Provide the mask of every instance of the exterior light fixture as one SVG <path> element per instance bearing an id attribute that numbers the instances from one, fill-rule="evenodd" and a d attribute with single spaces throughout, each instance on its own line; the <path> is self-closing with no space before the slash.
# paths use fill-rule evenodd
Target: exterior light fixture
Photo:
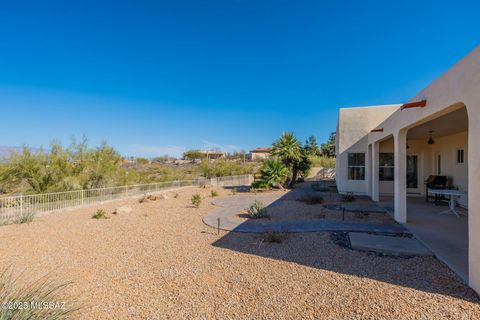
<path id="1" fill-rule="evenodd" d="M 435 143 L 432 136 L 433 132 L 431 129 L 429 132 L 430 135 L 429 138 L 427 142 L 429 145 L 433 145 Z"/>

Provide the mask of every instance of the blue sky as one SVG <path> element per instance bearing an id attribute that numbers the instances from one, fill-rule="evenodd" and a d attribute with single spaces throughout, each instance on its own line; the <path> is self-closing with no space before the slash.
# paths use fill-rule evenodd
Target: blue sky
<path id="1" fill-rule="evenodd" d="M 398 103 L 406 101 L 475 47 L 480 37 L 480 1 L 305 1 L 299 0 L 135 1 L 3 1 L 0 6 L 0 145 L 47 146 L 54 137 L 68 144 L 71 136 L 87 136 L 92 146 L 105 139 L 124 155 L 153 156 L 167 153 L 178 155 L 186 148 L 223 148 L 230 151 L 268 145 L 283 131 L 293 131 L 302 141 L 313 133 L 322 142 L 335 128 L 338 107 Z"/>

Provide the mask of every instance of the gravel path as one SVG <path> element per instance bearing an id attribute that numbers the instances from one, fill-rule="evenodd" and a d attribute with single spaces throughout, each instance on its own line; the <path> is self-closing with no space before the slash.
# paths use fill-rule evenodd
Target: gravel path
<path id="1" fill-rule="evenodd" d="M 264 235 L 227 232 L 217 233 L 202 223 L 202 217 L 216 208 L 210 203 L 210 189 L 191 188 L 180 191 L 179 197 L 141 203 L 131 200 L 120 201 L 100 206 L 108 212 L 121 205 L 132 206 L 132 212 L 113 215 L 103 221 L 90 218 L 97 208 L 87 208 L 41 217 L 29 224 L 4 226 L 0 227 L 0 267 L 10 266 L 25 270 L 25 275 L 34 278 L 50 273 L 50 277 L 74 281 L 68 292 L 81 297 L 87 307 L 74 318 L 83 319 L 434 319 L 480 319 L 479 299 L 472 290 L 463 285 L 449 269 L 433 257 L 418 257 L 407 259 L 375 256 L 342 248 L 332 243 L 328 233 L 305 233 L 291 234 L 281 243 L 266 243 Z M 193 193 L 200 193 L 204 199 L 199 209 L 188 206 Z M 229 191 L 218 189 L 221 197 L 232 197 Z"/>

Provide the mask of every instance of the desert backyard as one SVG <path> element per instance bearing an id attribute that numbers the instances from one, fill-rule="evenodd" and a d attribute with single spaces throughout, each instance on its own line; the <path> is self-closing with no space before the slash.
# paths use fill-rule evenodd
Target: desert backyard
<path id="1" fill-rule="evenodd" d="M 335 244 L 330 232 L 288 233 L 280 243 L 268 242 L 265 234 L 220 231 L 204 224 L 201 218 L 217 209 L 212 203 L 211 191 L 216 190 L 219 200 L 242 196 L 227 189 L 190 187 L 165 193 L 165 199 L 140 202 L 138 197 L 37 217 L 30 223 L 0 226 L 0 247 L 1 267 L 23 272 L 22 277 L 34 280 L 46 275 L 57 282 L 71 282 L 64 291 L 68 306 L 73 301 L 82 308 L 72 316 L 76 319 L 300 319 L 480 319 L 480 305 L 477 295 L 457 278 L 454 273 L 434 257 L 393 257 L 352 250 Z M 198 208 L 192 207 L 190 199 L 196 193 L 201 194 L 202 202 Z M 305 207 L 304 203 L 290 201 L 290 214 Z M 97 209 L 104 209 L 108 219 L 91 219 Z M 116 214 L 111 213 L 118 207 L 131 207 L 131 212 L 121 211 Z M 317 205 L 309 205 L 309 211 L 316 210 Z"/>

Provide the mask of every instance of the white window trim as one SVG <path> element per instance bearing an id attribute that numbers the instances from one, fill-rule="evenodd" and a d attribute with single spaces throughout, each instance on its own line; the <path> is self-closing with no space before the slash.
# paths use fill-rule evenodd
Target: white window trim
<path id="1" fill-rule="evenodd" d="M 352 181 L 365 181 L 366 179 L 366 153 L 361 151 L 357 152 L 352 151 L 347 153 L 347 180 Z M 363 166 L 353 165 L 349 165 L 349 158 L 350 154 L 363 154 L 364 156 L 364 164 Z M 363 168 L 364 170 L 364 175 L 363 179 L 351 179 L 349 173 L 349 168 Z"/>

